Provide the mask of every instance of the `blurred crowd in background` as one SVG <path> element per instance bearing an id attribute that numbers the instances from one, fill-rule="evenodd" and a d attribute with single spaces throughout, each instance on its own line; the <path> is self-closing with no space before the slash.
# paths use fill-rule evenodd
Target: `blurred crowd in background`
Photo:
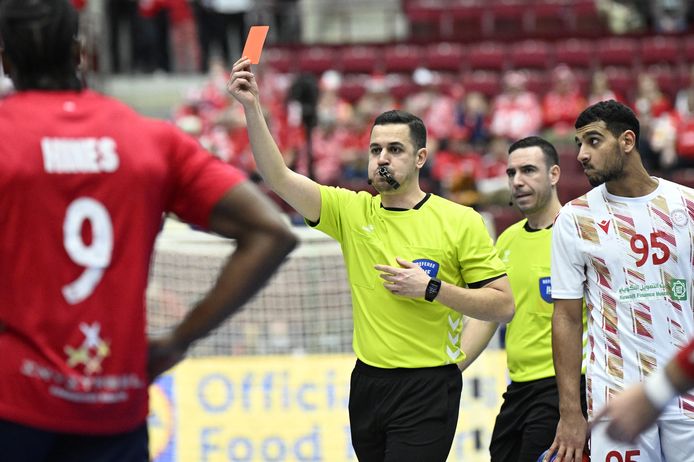
<path id="1" fill-rule="evenodd" d="M 249 24 L 271 23 L 271 31 L 261 64 L 255 68 L 268 121 L 289 165 L 322 183 L 368 190 L 366 168 L 370 129 L 374 116 L 389 108 L 401 108 L 421 116 L 428 128 L 430 159 L 422 176 L 426 188 L 458 202 L 482 209 L 509 204 L 506 170 L 507 148 L 512 140 L 538 133 L 557 145 L 564 173 L 559 194 L 564 202 L 590 189 L 575 156 L 573 122 L 586 105 L 612 98 L 632 106 L 642 123 L 640 149 L 649 171 L 687 184 L 694 183 L 694 48 L 693 9 L 686 0 L 583 0 L 579 1 L 497 0 L 484 3 L 474 0 L 402 0 L 398 6 L 409 22 L 408 37 L 398 43 L 376 44 L 382 58 L 385 47 L 424 46 L 455 41 L 456 30 L 471 34 L 471 27 L 479 25 L 480 30 L 462 42 L 494 41 L 511 30 L 500 23 L 490 29 L 489 9 L 521 7 L 523 26 L 502 45 L 500 64 L 480 70 L 488 61 L 473 62 L 462 50 L 457 57 L 460 64 L 436 66 L 404 56 L 405 65 L 391 70 L 377 58 L 358 72 L 340 60 L 346 43 L 332 49 L 302 42 L 302 0 L 94 0 L 72 0 L 87 16 L 90 2 L 98 2 L 107 30 L 97 34 L 108 43 L 107 61 L 93 55 L 91 66 L 114 74 L 197 73 L 206 76 L 202 85 L 190 88 L 172 111 L 173 121 L 220 158 L 243 169 L 259 182 L 250 150 L 242 108 L 225 94 L 229 68 L 240 55 Z M 632 49 L 616 50 L 614 62 L 592 58 L 602 51 L 602 40 L 626 37 L 633 41 L 667 36 L 678 50 L 671 56 L 656 51 L 651 67 Z M 555 40 L 589 39 L 586 60 L 542 57 Z M 534 61 L 514 62 L 502 56 L 526 38 L 537 50 Z M 463 21 L 477 11 L 471 26 L 445 24 L 454 5 Z M 302 58 L 319 55 L 327 65 L 301 68 Z M 548 24 L 555 27 L 541 30 L 542 14 L 550 7 L 558 8 Z M 595 16 L 579 17 L 582 4 Z M 685 39 L 692 50 L 683 52 Z M 570 6 L 574 18 L 565 14 Z"/>
<path id="2" fill-rule="evenodd" d="M 315 117 L 305 117 L 306 105 L 295 93 L 308 78 L 281 74 L 264 65 L 256 68 L 268 119 L 289 165 L 325 184 L 342 185 L 359 190 L 366 189 L 366 167 L 371 122 L 385 108 L 401 108 L 421 116 L 428 128 L 430 160 L 423 174 L 429 189 L 466 205 L 479 206 L 508 203 L 506 172 L 507 150 L 511 141 L 532 134 L 539 134 L 556 143 L 566 175 L 566 197 L 578 195 L 588 189 L 575 155 L 573 122 L 586 105 L 611 98 L 627 103 L 635 110 L 642 124 L 640 150 L 649 169 L 667 176 L 676 170 L 694 167 L 694 69 L 692 65 L 688 84 L 671 96 L 661 90 L 655 77 L 647 73 L 639 74 L 633 98 L 628 98 L 609 87 L 607 76 L 600 69 L 594 72 L 587 92 L 582 91 L 573 72 L 568 66 L 561 64 L 552 69 L 550 87 L 542 94 L 527 89 L 528 78 L 522 70 L 507 71 L 502 77 L 503 89 L 490 98 L 478 91 L 467 91 L 463 84 L 442 79 L 441 74 L 422 68 L 413 71 L 414 87 L 406 94 L 395 96 L 392 91 L 397 82 L 386 75 L 365 76 L 365 93 L 351 101 L 339 95 L 343 77 L 335 70 L 326 71 L 316 82 Z M 192 90 L 175 112 L 174 119 L 181 128 L 197 137 L 215 155 L 253 174 L 255 170 L 246 133 L 242 108 L 225 95 L 227 70 L 220 61 L 213 66 L 209 80 L 203 87 Z"/>

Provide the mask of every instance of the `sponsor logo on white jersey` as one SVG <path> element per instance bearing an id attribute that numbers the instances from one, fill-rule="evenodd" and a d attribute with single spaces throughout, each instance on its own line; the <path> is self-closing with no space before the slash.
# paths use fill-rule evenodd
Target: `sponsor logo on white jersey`
<path id="1" fill-rule="evenodd" d="M 44 168 L 47 173 L 64 174 L 91 173 L 108 173 L 116 171 L 119 165 L 119 158 L 114 140 L 108 136 L 99 138 L 42 138 L 41 143 L 44 164 Z"/>

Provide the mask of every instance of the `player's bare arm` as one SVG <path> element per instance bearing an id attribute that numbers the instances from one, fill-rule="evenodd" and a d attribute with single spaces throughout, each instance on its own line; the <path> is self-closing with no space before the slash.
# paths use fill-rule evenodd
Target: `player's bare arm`
<path id="1" fill-rule="evenodd" d="M 582 355 L 582 312 L 583 308 L 582 299 L 572 299 L 562 300 L 558 299 L 554 301 L 555 306 L 552 323 L 552 337 L 553 357 L 560 399 L 560 417 L 554 441 L 547 456 L 547 460 L 556 452 L 558 460 L 566 462 L 581 462 L 588 429 L 587 423 L 581 409 L 580 383 Z"/>
<path id="2" fill-rule="evenodd" d="M 502 322 L 507 322 L 514 316 L 514 302 L 508 278 L 503 276 L 480 288 L 471 289 L 460 287 L 443 281 L 435 300 L 469 317 L 485 321 Z M 425 271 L 416 264 L 397 257 L 399 268 L 386 265 L 375 265 L 375 269 L 381 272 L 380 278 L 384 279 L 384 287 L 396 295 L 414 298 L 424 298 L 428 283 L 431 279 Z"/>
<path id="3" fill-rule="evenodd" d="M 295 246 L 297 239 L 283 219 L 279 210 L 265 195 L 249 182 L 244 182 L 226 193 L 213 209 L 209 224 L 210 230 L 236 241 L 236 248 L 222 269 L 214 287 L 187 315 L 168 338 L 154 339 L 150 345 L 150 377 L 153 378 L 178 362 L 192 343 L 206 335 L 242 307 L 255 292 L 264 284 Z"/>
<path id="4" fill-rule="evenodd" d="M 496 332 L 499 324 L 495 322 L 483 321 L 472 318 L 466 318 L 461 336 L 461 345 L 460 349 L 466 354 L 466 359 L 457 364 L 462 373 L 474 362 L 485 349 Z"/>
<path id="5" fill-rule="evenodd" d="M 251 69 L 249 60 L 242 58 L 235 63 L 232 69 L 227 87 L 228 92 L 243 105 L 247 124 L 247 129 L 254 157 L 257 165 L 258 171 L 270 188 L 274 191 L 303 216 L 314 223 L 320 219 L 321 199 L 319 185 L 312 180 L 289 169 L 286 165 L 278 147 L 273 139 L 264 117 L 260 103 L 258 86 Z"/>

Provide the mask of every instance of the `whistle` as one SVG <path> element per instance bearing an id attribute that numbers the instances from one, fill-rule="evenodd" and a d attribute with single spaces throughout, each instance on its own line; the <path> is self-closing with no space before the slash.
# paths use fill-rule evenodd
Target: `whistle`
<path id="1" fill-rule="evenodd" d="M 398 181 L 394 178 L 385 166 L 382 166 L 377 169 L 377 173 L 386 180 L 387 183 L 395 189 L 398 189 L 400 185 Z"/>

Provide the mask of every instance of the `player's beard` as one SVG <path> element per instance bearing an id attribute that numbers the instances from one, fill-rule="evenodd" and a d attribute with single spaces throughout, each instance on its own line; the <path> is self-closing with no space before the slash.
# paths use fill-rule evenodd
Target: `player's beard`
<path id="1" fill-rule="evenodd" d="M 604 183 L 620 179 L 624 177 L 624 171 L 625 157 L 617 145 L 612 152 L 607 155 L 608 160 L 603 170 L 599 171 L 593 170 L 594 173 L 590 174 L 586 174 L 589 182 L 594 187 L 598 186 Z"/>

